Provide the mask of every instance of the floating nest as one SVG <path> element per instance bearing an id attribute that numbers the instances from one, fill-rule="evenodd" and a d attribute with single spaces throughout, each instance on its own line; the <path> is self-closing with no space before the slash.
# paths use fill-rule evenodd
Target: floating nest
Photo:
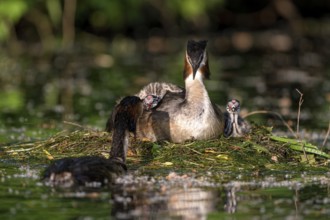
<path id="1" fill-rule="evenodd" d="M 220 137 L 219 139 L 203 141 L 192 141 L 181 144 L 177 144 L 166 142 L 160 142 L 154 143 L 146 141 L 135 140 L 135 138 L 131 136 L 131 148 L 128 154 L 128 167 L 131 169 L 136 169 L 145 171 L 159 169 L 181 171 L 215 171 L 219 170 L 224 171 L 255 170 L 265 169 L 268 170 L 287 170 L 289 165 L 291 170 L 296 168 L 300 170 L 302 166 L 313 168 L 329 170 L 329 162 L 330 155 L 320 150 L 314 145 L 305 142 L 287 138 L 274 136 L 271 132 L 270 128 L 259 126 L 253 126 L 252 133 L 242 138 L 230 138 Z M 108 157 L 111 145 L 111 134 L 104 132 L 85 129 L 81 129 L 73 132 L 61 132 L 45 140 L 28 143 L 15 144 L 3 147 L 2 154 L 18 160 L 35 159 L 42 163 L 47 163 L 55 159 L 59 159 L 65 157 L 76 157 L 90 155 L 95 155 Z"/>

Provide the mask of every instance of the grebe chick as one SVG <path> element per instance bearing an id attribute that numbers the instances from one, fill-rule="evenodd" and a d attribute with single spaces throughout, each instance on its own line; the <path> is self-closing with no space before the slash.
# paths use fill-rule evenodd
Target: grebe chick
<path id="1" fill-rule="evenodd" d="M 227 104 L 225 115 L 225 123 L 224 136 L 227 137 L 231 137 L 229 136 L 236 137 L 241 137 L 250 132 L 251 127 L 250 126 L 239 114 L 240 110 L 240 102 L 235 99 L 231 99 Z"/>
<path id="2" fill-rule="evenodd" d="M 211 102 L 203 81 L 209 78 L 210 74 L 206 49 L 207 41 L 193 41 L 188 41 L 184 62 L 184 69 L 183 74 L 185 81 L 185 87 L 182 92 L 175 92 L 160 90 L 165 94 L 157 104 L 155 108 L 150 111 L 144 110 L 137 123 L 137 137 L 141 139 L 147 139 L 151 141 L 158 141 L 165 140 L 177 143 L 181 143 L 188 140 L 204 140 L 216 138 L 223 133 L 224 125 L 224 117 L 221 111 L 216 105 Z"/>
<path id="3" fill-rule="evenodd" d="M 159 103 L 168 92 L 173 93 L 180 93 L 184 96 L 184 89 L 180 87 L 170 83 L 158 82 L 152 82 L 142 88 L 139 93 L 135 94 L 135 96 L 139 97 L 142 101 L 144 110 L 149 110 L 154 108 L 158 106 Z M 106 131 L 111 132 L 113 128 L 114 118 L 115 113 L 116 115 L 116 108 L 115 110 L 111 112 L 110 116 L 107 121 L 106 126 Z M 120 99 L 119 102 L 121 101 Z"/>
<path id="4" fill-rule="evenodd" d="M 184 89 L 180 87 L 170 83 L 158 82 L 152 82 L 154 83 L 150 83 L 144 87 L 143 88 L 136 96 L 138 96 L 142 101 L 143 99 L 144 109 L 149 110 L 156 107 L 158 104 L 168 92 L 175 93 L 184 93 Z"/>
<path id="5" fill-rule="evenodd" d="M 143 99 L 143 103 L 144 109 L 149 110 L 156 107 L 161 100 L 161 97 L 154 95 L 148 95 Z"/>
<path id="6" fill-rule="evenodd" d="M 141 100 L 137 97 L 133 96 L 129 96 L 121 100 L 119 104 L 115 107 L 114 126 L 112 137 L 112 145 L 109 159 L 96 156 L 89 156 L 74 158 L 65 158 L 57 160 L 50 165 L 44 172 L 43 179 L 46 183 L 52 186 L 60 186 L 64 187 L 79 186 L 95 186 L 92 184 L 97 183 L 96 185 L 104 185 L 113 183 L 116 177 L 123 174 L 127 171 L 126 162 L 126 155 L 129 142 L 129 132 L 135 133 L 136 129 L 136 120 L 140 117 L 143 108 Z"/>

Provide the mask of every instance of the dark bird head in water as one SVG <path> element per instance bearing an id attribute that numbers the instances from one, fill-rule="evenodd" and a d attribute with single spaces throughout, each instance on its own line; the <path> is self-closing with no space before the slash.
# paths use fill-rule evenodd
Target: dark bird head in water
<path id="1" fill-rule="evenodd" d="M 198 70 L 202 73 L 204 77 L 208 79 L 210 74 L 206 50 L 207 41 L 206 40 L 198 41 L 189 40 L 187 44 L 186 56 L 185 59 L 184 76 L 185 80 L 190 74 L 192 74 L 194 80 Z"/>

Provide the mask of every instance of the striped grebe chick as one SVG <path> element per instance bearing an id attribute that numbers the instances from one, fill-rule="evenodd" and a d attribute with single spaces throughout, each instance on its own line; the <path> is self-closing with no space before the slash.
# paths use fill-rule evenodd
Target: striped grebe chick
<path id="1" fill-rule="evenodd" d="M 225 123 L 224 136 L 227 137 L 231 137 L 229 136 L 236 137 L 241 137 L 250 132 L 251 126 L 239 115 L 240 109 L 240 102 L 235 99 L 231 99 L 227 104 L 226 108 L 227 112 L 225 112 Z"/>
<path id="2" fill-rule="evenodd" d="M 147 85 L 137 94 L 135 95 L 137 96 L 143 101 L 144 107 L 147 110 L 157 107 L 159 103 L 168 92 L 173 93 L 183 93 L 184 89 L 180 87 L 170 83 L 160 82 L 152 82 Z"/>

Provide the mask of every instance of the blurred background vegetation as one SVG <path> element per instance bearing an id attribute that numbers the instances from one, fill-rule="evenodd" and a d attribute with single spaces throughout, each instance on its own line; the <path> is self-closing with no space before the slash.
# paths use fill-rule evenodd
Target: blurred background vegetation
<path id="1" fill-rule="evenodd" d="M 0 118 L 2 131 L 12 127 L 28 126 L 46 128 L 64 120 L 103 127 L 107 117 L 116 101 L 119 97 L 135 93 L 143 86 L 152 81 L 165 81 L 183 85 L 182 72 L 185 47 L 187 39 L 209 39 L 208 49 L 210 56 L 211 80 L 206 83 L 211 96 L 218 104 L 225 105 L 228 99 L 234 97 L 241 100 L 245 112 L 265 109 L 281 113 L 291 125 L 295 125 L 299 95 L 296 88 L 305 94 L 301 118 L 304 127 L 315 129 L 326 130 L 330 117 L 330 64 L 328 60 L 330 53 L 330 0 L 210 0 L 206 1 L 194 0 L 99 0 L 95 1 L 79 0 L 0 0 Z M 257 116 L 254 120 L 276 125 L 277 121 L 270 116 Z"/>

